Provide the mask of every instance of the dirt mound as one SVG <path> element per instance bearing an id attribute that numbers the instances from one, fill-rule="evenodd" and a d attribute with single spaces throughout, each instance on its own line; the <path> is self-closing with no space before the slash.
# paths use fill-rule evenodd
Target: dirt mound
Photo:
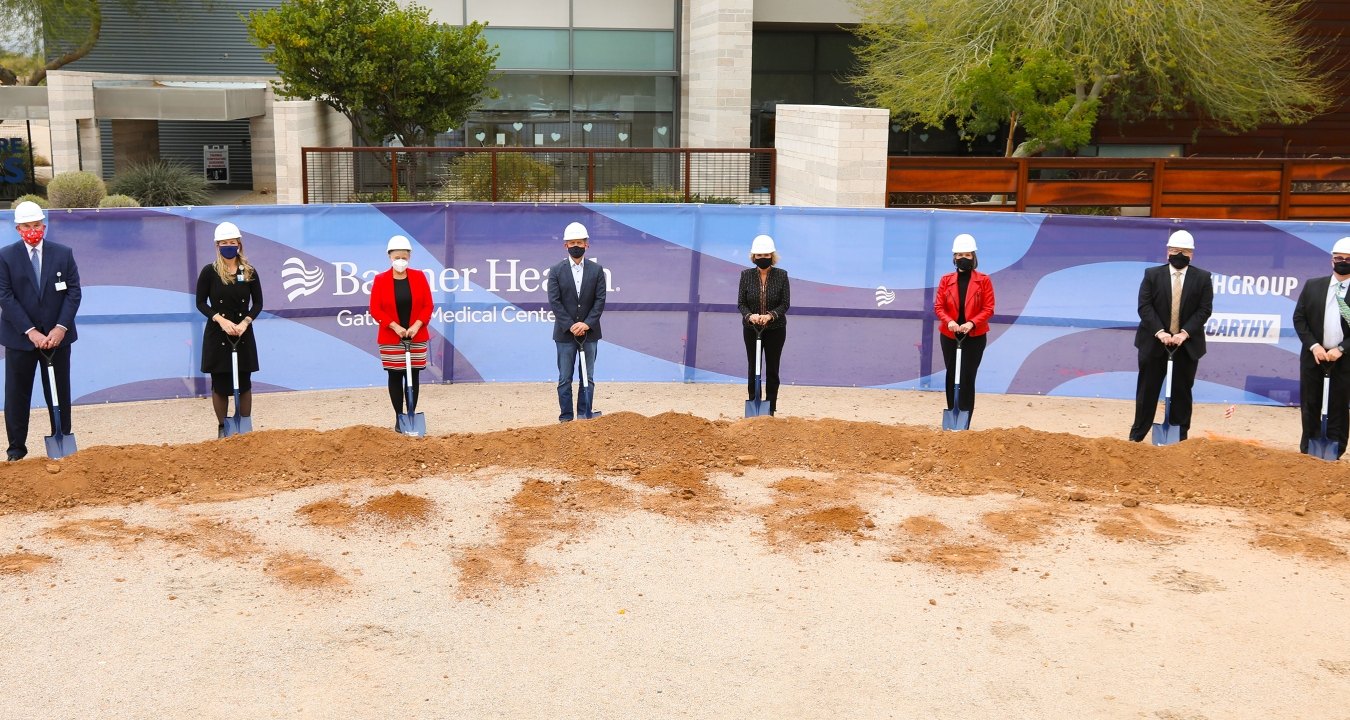
<path id="1" fill-rule="evenodd" d="M 314 526 L 346 527 L 362 520 L 379 523 L 402 524 L 425 521 L 431 514 L 433 503 L 426 498 L 397 491 L 392 493 L 371 498 L 359 506 L 350 505 L 341 498 L 335 498 L 314 502 L 297 509 L 296 513 Z"/>
<path id="2" fill-rule="evenodd" d="M 171 497 L 188 502 L 237 498 L 332 481 L 405 482 L 428 476 L 462 473 L 489 466 L 559 472 L 579 478 L 615 473 L 631 473 L 638 482 L 665 489 L 664 510 L 674 513 L 693 498 L 720 499 L 705 479 L 709 472 L 741 472 L 746 464 L 860 475 L 885 474 L 908 478 L 926 493 L 965 495 L 1000 491 L 1049 502 L 1073 495 L 1092 501 L 1140 500 L 1151 504 L 1185 502 L 1262 510 L 1330 512 L 1350 517 L 1350 475 L 1344 463 L 1328 463 L 1290 452 L 1225 440 L 1196 439 L 1164 448 L 1020 428 L 944 434 L 931 428 L 824 419 L 766 418 L 744 421 L 713 421 L 674 412 L 648 417 L 620 412 L 587 422 L 411 439 L 385 429 L 361 426 L 326 432 L 296 430 L 255 432 L 218 441 L 178 446 L 94 446 L 59 462 L 30 460 L 0 465 L 0 514 Z"/>
<path id="3" fill-rule="evenodd" d="M 16 575 L 30 573 L 54 561 L 52 557 L 47 555 L 24 552 L 17 552 L 0 555 L 0 575 Z"/>

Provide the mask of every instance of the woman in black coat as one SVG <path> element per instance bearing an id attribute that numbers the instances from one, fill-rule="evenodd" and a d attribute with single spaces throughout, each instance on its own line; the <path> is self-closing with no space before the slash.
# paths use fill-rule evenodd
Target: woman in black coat
<path id="1" fill-rule="evenodd" d="M 259 369 L 257 349 L 252 326 L 263 307 L 261 284 L 254 268 L 247 260 L 242 246 L 241 233 L 233 223 L 223 222 L 215 228 L 215 246 L 217 254 L 213 262 L 203 267 L 196 286 L 196 300 L 198 309 L 208 320 L 203 332 L 201 371 L 211 375 L 212 403 L 218 423 L 218 437 L 223 437 L 229 399 L 233 393 L 232 346 L 237 344 L 240 396 L 236 415 L 251 417 L 251 374 Z"/>
<path id="2" fill-rule="evenodd" d="M 786 316 L 790 303 L 790 288 L 787 271 L 776 267 L 779 258 L 772 237 L 760 234 L 752 242 L 750 257 L 755 266 L 742 272 L 739 285 L 738 308 L 742 317 L 743 333 L 748 363 L 748 399 L 754 400 L 755 386 L 755 356 L 756 334 L 760 333 L 765 356 L 764 370 L 767 400 L 770 404 L 770 415 L 775 413 L 779 384 L 779 367 L 786 336 Z"/>

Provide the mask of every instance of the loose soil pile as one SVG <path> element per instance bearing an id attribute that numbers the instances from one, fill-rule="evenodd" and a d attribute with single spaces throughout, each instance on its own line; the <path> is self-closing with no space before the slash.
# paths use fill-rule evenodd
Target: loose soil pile
<path id="1" fill-rule="evenodd" d="M 946 434 L 926 428 L 824 419 L 767 418 L 748 421 L 710 420 L 671 412 L 652 417 L 620 412 L 583 423 L 409 439 L 385 429 L 362 426 L 326 432 L 298 430 L 263 431 L 212 442 L 170 446 L 94 446 L 61 461 L 27 460 L 0 466 L 0 514 L 121 503 L 168 497 L 187 502 L 240 498 L 334 481 L 405 482 L 428 476 L 462 475 L 483 468 L 540 470 L 588 479 L 620 474 L 665 494 L 645 500 L 648 508 L 660 512 L 715 514 L 722 497 L 707 481 L 708 473 L 732 473 L 756 466 L 857 475 L 902 477 L 927 493 L 961 495 L 1001 492 L 1047 501 L 1187 503 L 1266 511 L 1323 512 L 1350 518 L 1350 474 L 1343 465 L 1238 441 L 1199 439 L 1164 448 L 1020 428 Z M 312 508 L 313 523 L 338 522 L 343 513 L 388 513 L 372 506 L 355 512 L 335 506 Z M 825 524 L 853 519 L 821 517 Z"/>

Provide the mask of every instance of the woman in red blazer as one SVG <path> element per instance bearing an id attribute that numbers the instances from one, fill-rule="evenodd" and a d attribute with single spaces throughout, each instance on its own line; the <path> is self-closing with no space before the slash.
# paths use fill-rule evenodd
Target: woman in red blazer
<path id="1" fill-rule="evenodd" d="M 939 281 L 934 300 L 934 310 L 939 322 L 941 348 L 947 370 L 946 383 L 947 410 L 952 409 L 954 379 L 952 372 L 959 337 L 963 353 L 960 383 L 963 389 L 960 399 L 960 410 L 973 411 L 975 380 L 987 341 L 988 323 L 995 311 L 995 299 L 993 286 L 989 276 L 975 270 L 978 264 L 975 239 L 970 234 L 960 234 L 954 240 L 952 250 L 956 271 L 943 276 Z"/>
<path id="2" fill-rule="evenodd" d="M 424 273 L 408 268 L 412 248 L 410 241 L 402 235 L 395 235 L 388 241 L 387 250 L 392 268 L 377 275 L 372 284 L 369 312 L 379 327 L 377 338 L 381 362 L 388 375 L 388 391 L 396 416 L 395 427 L 397 431 L 397 416 L 403 413 L 406 367 L 404 341 L 411 341 L 413 403 L 416 407 L 420 381 L 420 370 L 426 366 L 429 334 L 427 327 L 432 314 L 433 302 L 429 283 Z"/>

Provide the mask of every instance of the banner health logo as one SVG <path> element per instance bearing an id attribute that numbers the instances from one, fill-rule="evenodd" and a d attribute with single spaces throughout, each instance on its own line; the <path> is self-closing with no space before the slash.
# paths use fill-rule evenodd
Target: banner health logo
<path id="1" fill-rule="evenodd" d="M 27 182 L 27 164 L 28 152 L 22 138 L 0 138 L 0 182 L 18 184 Z"/>
<path id="2" fill-rule="evenodd" d="M 312 295 L 321 288 L 324 278 L 324 273 L 321 267 L 317 266 L 312 270 L 306 267 L 303 261 L 296 257 L 291 257 L 284 262 L 281 272 L 283 289 L 287 292 L 287 301 L 294 301 L 297 297 Z"/>
<path id="3" fill-rule="evenodd" d="M 1274 344 L 1279 343 L 1281 328 L 1281 315 L 1275 314 L 1213 313 L 1204 327 L 1207 341 L 1218 342 Z"/>
<path id="4" fill-rule="evenodd" d="M 879 286 L 876 291 L 876 303 L 878 308 L 894 302 L 895 300 L 895 294 L 887 290 L 886 286 Z"/>

